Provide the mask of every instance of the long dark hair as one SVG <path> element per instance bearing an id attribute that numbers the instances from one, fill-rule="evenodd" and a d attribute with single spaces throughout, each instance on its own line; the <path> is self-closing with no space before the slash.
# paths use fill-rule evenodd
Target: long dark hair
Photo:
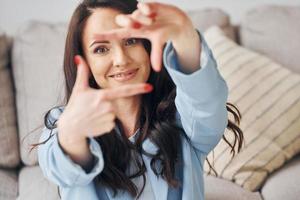
<path id="1" fill-rule="evenodd" d="M 115 196 L 119 189 L 127 191 L 133 196 L 140 196 L 145 186 L 145 176 L 146 168 L 141 156 L 143 154 L 151 157 L 151 168 L 156 175 L 163 177 L 171 187 L 179 187 L 179 181 L 174 178 L 175 166 L 181 146 L 181 138 L 187 138 L 183 130 L 176 123 L 176 109 L 175 105 L 176 87 L 164 67 L 160 73 L 156 73 L 151 69 L 149 80 L 147 82 L 154 86 L 154 92 L 142 95 L 141 114 L 139 121 L 140 127 L 140 133 L 137 138 L 136 142 L 132 143 L 128 140 L 120 126 L 121 137 L 114 129 L 108 134 L 95 138 L 100 145 L 103 152 L 105 165 L 103 171 L 96 177 L 96 181 L 112 189 Z M 84 0 L 76 9 L 71 19 L 66 40 L 64 59 L 64 70 L 66 90 L 64 106 L 68 103 L 76 78 L 76 67 L 73 59 L 75 55 L 84 55 L 82 47 L 82 33 L 87 19 L 93 13 L 93 9 L 100 7 L 104 7 L 116 9 L 123 13 L 132 13 L 137 7 L 137 0 Z M 228 120 L 227 128 L 231 130 L 235 134 L 235 139 L 233 145 L 228 141 L 224 134 L 223 138 L 230 146 L 234 155 L 236 144 L 239 152 L 243 141 L 243 134 L 240 128 L 238 127 L 241 116 L 238 110 L 233 104 L 227 103 L 226 108 L 234 117 L 234 122 Z M 160 149 L 155 155 L 151 154 L 143 149 L 142 144 L 147 137 Z M 137 168 L 136 172 L 128 176 L 125 172 L 129 165 L 128 160 L 132 160 L 137 164 Z M 140 192 L 131 179 L 142 175 L 144 183 Z M 49 115 L 52 109 L 46 113 L 44 119 L 45 125 L 48 129 L 52 130 L 56 128 L 56 123 L 49 123 Z M 149 55 L 151 51 L 151 44 L 148 40 L 143 39 L 142 42 Z M 90 87 L 100 89 L 92 74 L 89 80 Z M 51 137 L 51 135 L 45 142 L 32 145 L 35 147 L 48 141 Z"/>

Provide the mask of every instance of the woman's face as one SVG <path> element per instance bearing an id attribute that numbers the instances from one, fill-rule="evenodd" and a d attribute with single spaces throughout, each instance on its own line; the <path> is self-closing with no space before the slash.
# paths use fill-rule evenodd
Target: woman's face
<path id="1" fill-rule="evenodd" d="M 115 17 L 121 12 L 110 8 L 98 8 L 93 10 L 93 14 L 87 19 L 83 32 L 83 49 L 86 60 L 97 83 L 102 88 L 111 88 L 130 83 L 141 83 L 147 81 L 150 73 L 150 59 L 141 41 L 133 38 L 111 39 L 104 41 L 98 35 L 104 32 L 121 27 L 115 23 Z"/>

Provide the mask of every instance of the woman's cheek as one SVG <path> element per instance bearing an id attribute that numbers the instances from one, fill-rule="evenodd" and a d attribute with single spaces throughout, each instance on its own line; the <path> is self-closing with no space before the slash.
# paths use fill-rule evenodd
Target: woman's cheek
<path id="1" fill-rule="evenodd" d="M 104 82 L 106 81 L 108 73 L 108 67 L 106 67 L 105 63 L 101 62 L 94 62 L 91 67 L 91 71 L 96 81 L 100 87 L 104 87 L 101 85 L 105 84 L 104 85 L 106 84 Z"/>

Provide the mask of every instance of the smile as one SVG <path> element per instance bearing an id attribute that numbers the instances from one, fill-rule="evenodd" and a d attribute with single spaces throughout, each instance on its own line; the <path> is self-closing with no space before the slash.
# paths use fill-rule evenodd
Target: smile
<path id="1" fill-rule="evenodd" d="M 121 82 L 129 80 L 133 78 L 136 74 L 138 70 L 138 68 L 136 69 L 128 70 L 123 72 L 114 74 L 115 75 L 111 75 L 108 77 L 114 78 L 114 80 Z"/>

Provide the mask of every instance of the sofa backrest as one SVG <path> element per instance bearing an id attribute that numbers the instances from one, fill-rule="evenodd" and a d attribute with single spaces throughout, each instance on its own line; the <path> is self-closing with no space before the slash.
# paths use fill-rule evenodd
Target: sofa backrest
<path id="1" fill-rule="evenodd" d="M 0 33 L 0 168 L 16 168 L 20 161 L 19 152 L 19 148 L 17 130 L 17 126 L 15 112 L 15 107 L 13 91 L 13 84 L 11 79 L 11 75 L 9 67 L 9 55 L 11 47 L 11 39 Z"/>
<path id="2" fill-rule="evenodd" d="M 271 58 L 281 64 L 287 67 L 294 72 L 300 73 L 300 22 L 300 6 L 283 6 L 267 5 L 265 6 L 261 6 L 248 11 L 242 20 L 240 31 L 240 41 L 242 45 L 257 52 L 261 53 Z"/>
<path id="3" fill-rule="evenodd" d="M 31 145 L 38 142 L 43 125 L 43 117 L 49 109 L 60 103 L 60 97 L 64 93 L 63 82 L 63 74 L 62 67 L 64 50 L 64 46 L 66 34 L 66 24 L 61 23 L 57 24 L 50 24 L 39 22 L 30 22 L 21 28 L 15 37 L 12 54 L 12 69 L 16 91 L 15 95 L 16 99 L 16 103 L 21 156 L 22 161 L 27 165 L 35 165 L 37 161 L 36 149 L 30 152 Z"/>

